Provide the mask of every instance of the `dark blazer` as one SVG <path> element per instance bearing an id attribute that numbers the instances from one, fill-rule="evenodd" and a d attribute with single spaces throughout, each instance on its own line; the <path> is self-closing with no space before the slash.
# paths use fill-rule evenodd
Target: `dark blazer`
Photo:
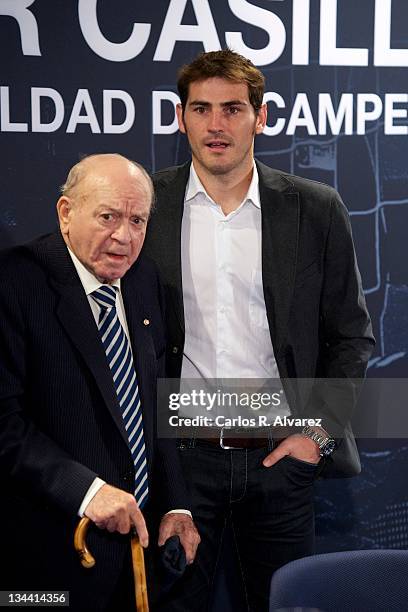
<path id="1" fill-rule="evenodd" d="M 262 216 L 262 277 L 269 330 L 278 367 L 293 414 L 324 419 L 323 424 L 334 435 L 342 440 L 333 456 L 334 465 L 328 464 L 325 469 L 327 475 L 352 475 L 360 470 L 358 455 L 349 424 L 358 388 L 358 379 L 364 377 L 367 363 L 374 345 L 370 320 L 367 312 L 354 250 L 348 213 L 337 192 L 327 185 L 283 173 L 257 162 Z M 149 224 L 144 250 L 158 264 L 166 292 L 169 341 L 167 352 L 168 376 L 180 376 L 184 342 L 184 319 L 181 268 L 181 227 L 185 190 L 189 175 L 190 163 L 155 173 L 156 209 Z M 342 384 L 329 385 L 326 378 L 341 379 Z M 319 385 L 315 378 L 326 379 Z"/>
<path id="2" fill-rule="evenodd" d="M 61 235 L 57 232 L 27 245 L 0 253 L 0 467 L 3 565 L 2 588 L 70 590 L 72 609 L 102 610 L 109 597 L 123 564 L 129 538 L 94 528 L 90 529 L 88 540 L 97 562 L 92 570 L 83 570 L 73 549 L 73 533 L 78 520 L 77 512 L 85 494 L 96 476 L 117 487 L 132 492 L 134 480 L 134 467 L 109 367 L 87 298 Z M 122 279 L 122 291 L 140 391 L 148 463 L 150 498 L 160 502 L 162 512 L 175 508 L 189 508 L 179 467 L 177 451 L 172 441 L 156 441 L 156 378 L 164 372 L 165 333 L 162 292 L 154 264 L 142 255 Z M 162 475 L 162 481 L 158 484 L 153 477 L 154 472 Z"/>

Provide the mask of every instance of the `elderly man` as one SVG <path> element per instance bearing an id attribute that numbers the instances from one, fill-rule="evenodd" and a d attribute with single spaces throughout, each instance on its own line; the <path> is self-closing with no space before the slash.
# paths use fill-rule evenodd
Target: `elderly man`
<path id="1" fill-rule="evenodd" d="M 175 450 L 170 441 L 158 442 L 155 438 L 156 377 L 162 373 L 165 347 L 162 296 L 154 264 L 139 255 L 145 236 L 153 195 L 151 181 L 143 168 L 119 155 L 91 155 L 72 168 L 57 204 L 60 231 L 0 254 L 0 469 L 2 485 L 2 551 L 6 567 L 2 589 L 70 590 L 70 608 L 76 610 L 134 610 L 128 531 L 134 526 L 144 547 L 149 541 L 143 513 L 154 498 L 165 516 L 161 522 L 159 544 L 177 532 L 191 562 L 199 539 L 188 511 L 189 505 Z M 79 516 L 88 516 L 97 526 L 89 532 L 89 544 L 97 560 L 94 570 L 82 569 L 73 549 L 72 538 Z M 153 465 L 163 482 L 152 479 Z"/>

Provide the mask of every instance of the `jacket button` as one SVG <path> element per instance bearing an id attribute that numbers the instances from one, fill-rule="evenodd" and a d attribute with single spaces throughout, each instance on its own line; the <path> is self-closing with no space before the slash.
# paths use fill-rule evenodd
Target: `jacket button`
<path id="1" fill-rule="evenodd" d="M 177 354 L 179 352 L 179 348 L 177 346 L 173 346 L 175 347 L 172 347 L 172 350 L 173 354 Z"/>

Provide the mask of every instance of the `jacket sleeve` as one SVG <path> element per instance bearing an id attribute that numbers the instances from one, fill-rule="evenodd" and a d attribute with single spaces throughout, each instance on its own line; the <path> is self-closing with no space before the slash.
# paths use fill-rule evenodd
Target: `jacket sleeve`
<path id="1" fill-rule="evenodd" d="M 30 308 L 30 300 L 36 300 L 36 295 L 25 296 L 23 282 L 18 274 L 7 274 L 3 265 L 0 277 L 0 471 L 3 482 L 8 483 L 9 491 L 20 491 L 43 503 L 55 505 L 66 512 L 76 514 L 84 496 L 97 474 L 72 458 L 44 432 L 45 428 L 41 427 L 41 407 L 36 404 L 36 399 L 28 394 L 26 383 L 30 373 L 30 364 L 27 358 L 30 335 L 23 308 Z M 26 306 L 21 306 L 24 297 Z M 56 381 L 49 381 L 50 386 Z M 5 262 L 2 256 L 0 262 Z"/>
<path id="2" fill-rule="evenodd" d="M 330 204 L 331 208 L 330 225 L 327 237 L 324 259 L 324 277 L 320 303 L 319 332 L 320 353 L 316 380 L 305 413 L 313 417 L 321 417 L 324 428 L 334 436 L 342 436 L 345 426 L 350 420 L 366 370 L 368 361 L 375 345 L 370 319 L 366 306 L 353 243 L 350 221 L 347 211 L 338 194 L 334 191 L 335 195 Z"/>

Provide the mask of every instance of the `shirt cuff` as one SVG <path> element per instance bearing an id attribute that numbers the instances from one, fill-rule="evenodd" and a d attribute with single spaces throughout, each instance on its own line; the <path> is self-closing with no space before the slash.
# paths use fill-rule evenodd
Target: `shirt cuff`
<path id="1" fill-rule="evenodd" d="M 77 514 L 81 517 L 83 517 L 86 508 L 92 499 L 105 483 L 101 478 L 96 477 L 86 493 L 80 506 Z"/>
<path id="2" fill-rule="evenodd" d="M 175 510 L 171 510 L 166 513 L 165 516 L 169 514 L 187 514 L 191 519 L 192 517 L 192 513 L 189 511 L 185 509 L 173 509 Z"/>

